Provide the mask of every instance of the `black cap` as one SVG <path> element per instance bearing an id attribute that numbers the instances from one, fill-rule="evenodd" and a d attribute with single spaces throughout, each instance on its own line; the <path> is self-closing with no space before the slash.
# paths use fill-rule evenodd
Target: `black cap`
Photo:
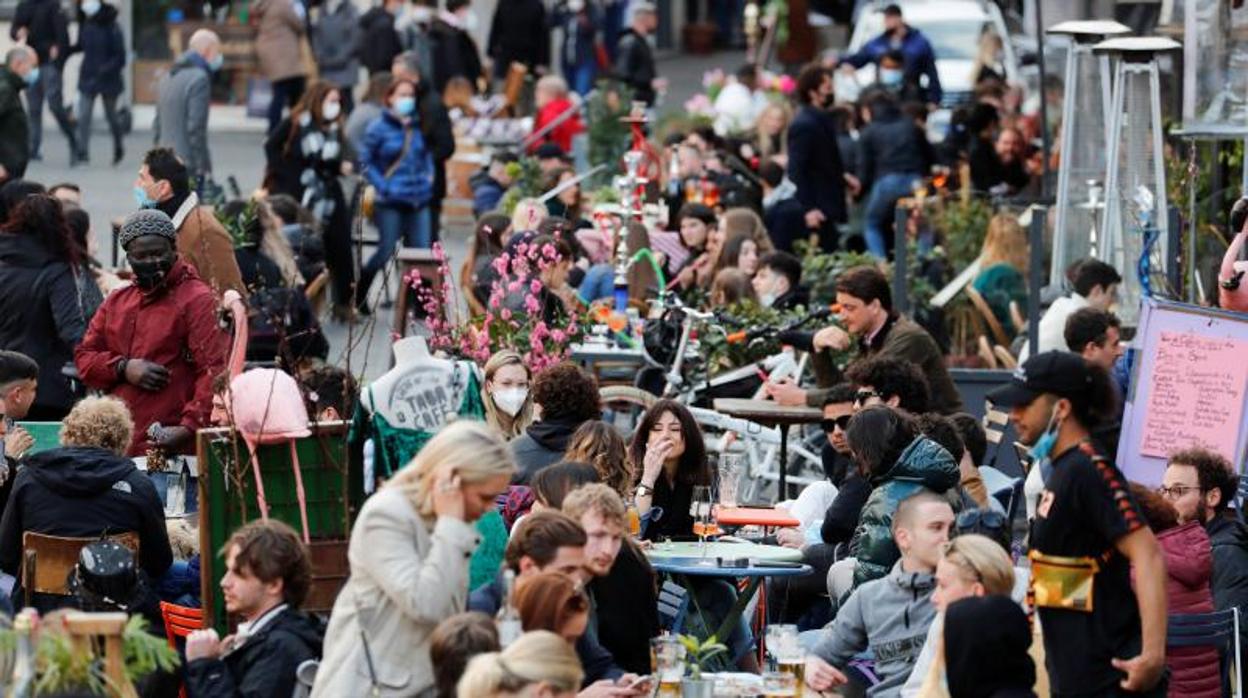
<path id="1" fill-rule="evenodd" d="M 1047 393 L 1070 399 L 1082 397 L 1088 393 L 1092 384 L 1091 367 L 1080 355 L 1062 351 L 1050 351 L 1030 357 L 1023 365 L 1016 369 L 1010 383 L 990 391 L 987 396 L 988 400 L 998 407 L 1012 408 L 1029 404 L 1042 394 Z"/>
<path id="2" fill-rule="evenodd" d="M 894 3 L 885 7 L 883 11 L 883 15 L 888 16 L 893 16 L 898 17 L 902 16 L 902 12 L 901 8 L 898 4 Z"/>
<path id="3" fill-rule="evenodd" d="M 551 142 L 547 142 L 540 145 L 535 152 L 535 156 L 540 160 L 554 158 L 565 159 L 566 155 L 563 150 L 558 144 Z"/>

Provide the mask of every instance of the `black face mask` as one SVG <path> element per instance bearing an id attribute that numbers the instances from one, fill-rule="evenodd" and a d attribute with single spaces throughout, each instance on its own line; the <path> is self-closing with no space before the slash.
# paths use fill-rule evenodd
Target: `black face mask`
<path id="1" fill-rule="evenodd" d="M 136 284 L 140 289 L 150 290 L 160 285 L 164 280 L 172 268 L 175 260 L 171 257 L 158 258 L 158 259 L 135 262 L 130 262 Z"/>

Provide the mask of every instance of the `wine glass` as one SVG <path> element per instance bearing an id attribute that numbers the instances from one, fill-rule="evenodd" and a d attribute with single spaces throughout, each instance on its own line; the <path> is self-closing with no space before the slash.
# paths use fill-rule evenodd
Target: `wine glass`
<path id="1" fill-rule="evenodd" d="M 701 550 L 701 557 L 704 565 L 706 559 L 707 551 L 706 538 L 711 529 L 712 492 L 710 486 L 695 486 L 693 491 L 690 514 L 694 518 L 693 531 L 699 538 Z"/>

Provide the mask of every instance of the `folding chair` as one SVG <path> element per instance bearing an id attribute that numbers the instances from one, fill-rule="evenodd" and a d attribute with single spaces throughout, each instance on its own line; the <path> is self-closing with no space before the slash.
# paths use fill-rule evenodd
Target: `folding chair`
<path id="1" fill-rule="evenodd" d="M 1167 648 L 1180 647 L 1202 647 L 1211 646 L 1217 648 L 1224 664 L 1222 668 L 1223 694 L 1228 695 L 1227 683 L 1232 675 L 1236 677 L 1235 686 L 1229 693 L 1238 698 L 1243 698 L 1241 673 L 1243 668 L 1239 665 L 1240 652 L 1239 619 L 1238 608 L 1233 607 L 1226 610 L 1202 614 L 1173 614 L 1169 616 L 1167 628 Z M 1233 662 L 1234 673 L 1229 672 Z"/>
<path id="2" fill-rule="evenodd" d="M 161 601 L 160 606 L 161 614 L 165 627 L 166 638 L 170 647 L 176 651 L 178 647 L 177 640 L 185 638 L 192 632 L 203 628 L 203 613 L 202 609 L 181 606 Z M 184 684 L 179 687 L 179 698 L 187 698 Z"/>
<path id="3" fill-rule="evenodd" d="M 664 582 L 660 590 L 658 600 L 658 611 L 661 628 L 678 635 L 683 627 L 685 617 L 690 603 L 689 591 L 672 581 L 668 580 Z"/>
<path id="4" fill-rule="evenodd" d="M 61 537 L 25 531 L 22 540 L 22 565 L 19 574 L 22 584 L 25 605 L 31 607 L 35 593 L 62 596 L 68 596 L 70 592 L 67 585 L 69 575 L 76 566 L 82 547 L 101 540 L 108 540 L 122 545 L 131 550 L 138 560 L 140 543 L 138 533 L 126 532 L 108 536 L 82 537 Z"/>

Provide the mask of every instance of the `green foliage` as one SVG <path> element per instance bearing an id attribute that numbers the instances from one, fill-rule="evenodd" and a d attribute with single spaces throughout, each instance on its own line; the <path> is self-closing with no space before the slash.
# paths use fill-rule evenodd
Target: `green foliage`
<path id="1" fill-rule="evenodd" d="M 691 678 L 696 681 L 701 679 L 705 664 L 713 658 L 728 651 L 727 646 L 719 642 L 714 634 L 701 641 L 695 636 L 682 634 L 677 637 L 686 650 L 685 663 L 691 674 Z"/>
<path id="2" fill-rule="evenodd" d="M 594 166 L 605 163 L 609 166 L 592 179 L 599 184 L 608 184 L 611 176 L 618 171 L 617 165 L 631 144 L 631 133 L 628 124 L 622 122 L 621 118 L 629 114 L 633 97 L 632 90 L 616 81 L 605 80 L 598 83 L 598 87 L 589 100 L 587 107 L 589 150 L 589 165 Z"/>
<path id="3" fill-rule="evenodd" d="M 775 16 L 776 29 L 775 36 L 775 45 L 782 46 L 786 44 L 789 38 L 789 5 L 787 0 L 768 0 L 762 9 L 761 16 L 765 17 L 774 12 Z"/>
<path id="4" fill-rule="evenodd" d="M 255 224 L 259 214 L 256 199 L 251 199 L 237 216 L 229 216 L 225 214 L 220 206 L 213 207 L 218 220 L 229 234 L 235 248 L 244 247 L 255 243 L 248 232 Z"/>
<path id="5" fill-rule="evenodd" d="M 93 652 L 80 652 L 67 633 L 51 631 L 45 628 L 39 635 L 36 646 L 37 668 L 36 693 L 41 694 L 66 693 L 85 690 L 93 695 L 108 695 L 117 692 L 104 674 L 102 657 Z M 174 671 L 181 661 L 176 651 L 169 647 L 165 639 L 147 633 L 147 620 L 136 614 L 129 619 L 122 634 L 125 674 L 129 681 L 136 682 L 156 671 Z M 0 631 L 0 652 L 11 653 L 16 643 L 16 636 L 11 627 Z"/>
<path id="6" fill-rule="evenodd" d="M 845 251 L 822 253 L 817 246 L 811 245 L 804 241 L 798 241 L 795 246 L 799 256 L 802 260 L 802 278 L 809 290 L 812 305 L 830 305 L 836 301 L 835 283 L 838 276 L 845 271 L 855 266 L 875 265 L 876 260 L 868 254 Z"/>
<path id="7" fill-rule="evenodd" d="M 947 258 L 954 269 L 963 269 L 978 258 L 993 212 L 990 203 L 980 198 L 970 197 L 964 202 L 958 197 L 950 197 L 938 209 L 932 220 L 933 228 L 944 242 Z"/>
<path id="8" fill-rule="evenodd" d="M 502 212 L 509 216 L 513 213 L 515 208 L 519 201 L 525 198 L 539 197 L 544 193 L 543 184 L 543 178 L 539 163 L 536 158 L 526 156 L 513 163 L 507 165 L 507 174 L 512 180 L 512 185 L 508 188 L 500 202 L 499 207 Z"/>

